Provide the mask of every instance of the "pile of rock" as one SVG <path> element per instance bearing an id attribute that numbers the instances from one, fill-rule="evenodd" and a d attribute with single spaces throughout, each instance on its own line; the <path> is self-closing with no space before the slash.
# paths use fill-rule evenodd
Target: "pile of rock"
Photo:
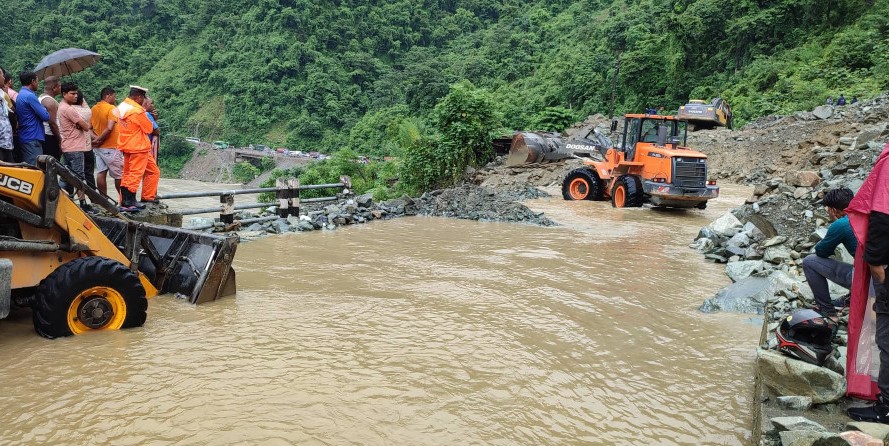
<path id="1" fill-rule="evenodd" d="M 755 185 L 754 194 L 744 205 L 727 213 L 701 230 L 691 246 L 713 261 L 726 264 L 726 274 L 734 282 L 703 303 L 700 309 L 706 313 L 719 310 L 763 314 L 766 330 L 757 355 L 757 368 L 767 395 L 776 397 L 763 403 L 764 412 L 772 404 L 774 413 L 795 415 L 766 417 L 761 443 L 779 445 L 850 444 L 881 444 L 889 438 L 887 426 L 848 422 L 841 410 L 850 403 L 845 397 L 844 377 L 846 333 L 842 327 L 834 341 L 834 355 L 821 367 L 790 358 L 776 351 L 778 342 L 774 334 L 781 320 L 795 309 L 813 306 L 814 302 L 802 271 L 802 260 L 825 235 L 829 221 L 821 201 L 826 191 L 843 185 L 857 192 L 889 137 L 886 120 L 889 115 L 889 98 L 882 96 L 868 104 L 844 109 L 818 110 L 813 113 L 799 113 L 790 117 L 774 117 L 755 122 L 733 137 L 748 147 L 754 142 L 769 147 L 770 141 L 775 144 L 774 164 L 733 170 L 722 175 Z M 801 122 L 821 120 L 813 126 L 817 134 L 795 142 L 793 131 L 778 143 L 774 141 L 782 127 L 802 131 Z M 834 254 L 847 263 L 852 263 L 852 257 L 841 245 Z M 833 297 L 843 296 L 848 290 L 831 285 Z M 843 328 L 848 323 L 848 311 L 843 311 L 840 320 Z M 808 418 L 826 417 L 821 425 Z"/>
<path id="2" fill-rule="evenodd" d="M 873 99 L 842 107 L 825 107 L 817 109 L 818 117 L 812 112 L 799 112 L 785 116 L 766 116 L 748 124 L 739 130 L 718 129 L 688 133 L 688 146 L 702 151 L 708 155 L 711 177 L 742 183 L 758 184 L 772 177 L 781 176 L 790 171 L 811 170 L 818 172 L 844 164 L 853 168 L 857 160 L 846 158 L 869 142 L 880 139 L 875 135 L 883 132 L 889 119 L 889 95 L 885 94 Z"/>
<path id="3" fill-rule="evenodd" d="M 854 134 L 840 136 L 838 145 L 831 147 L 811 147 L 808 163 L 812 166 L 820 166 L 819 170 L 788 171 L 781 176 L 770 177 L 756 184 L 754 194 L 745 205 L 731 211 L 701 230 L 691 246 L 705 254 L 706 258 L 722 263 L 727 263 L 726 272 L 734 283 L 703 304 L 702 311 L 724 310 L 757 313 L 763 313 L 768 305 L 770 320 L 776 320 L 795 308 L 811 305 L 811 295 L 804 281 L 801 266 L 802 260 L 825 234 L 829 222 L 821 200 L 827 190 L 843 186 L 857 191 L 883 147 L 889 134 L 888 126 L 884 123 L 865 128 Z M 851 264 L 853 257 L 840 245 L 837 255 Z M 834 289 L 841 294 L 843 289 Z"/>
<path id="4" fill-rule="evenodd" d="M 323 206 L 305 206 L 303 215 L 284 218 L 274 218 L 275 208 L 271 206 L 258 213 L 242 211 L 235 214 L 238 221 L 267 219 L 236 228 L 228 227 L 209 218 L 193 218 L 185 225 L 190 227 L 213 226 L 208 231 L 237 230 L 243 240 L 251 240 L 265 235 L 318 230 L 333 230 L 341 226 L 366 223 L 375 220 L 417 215 L 436 216 L 485 221 L 518 222 L 547 226 L 556 224 L 540 213 L 536 213 L 517 201 L 548 196 L 546 192 L 529 186 L 498 189 L 467 184 L 453 188 L 433 191 L 416 198 L 405 196 L 397 199 L 376 203 L 369 193 L 355 197 L 344 197 L 335 203 Z"/>

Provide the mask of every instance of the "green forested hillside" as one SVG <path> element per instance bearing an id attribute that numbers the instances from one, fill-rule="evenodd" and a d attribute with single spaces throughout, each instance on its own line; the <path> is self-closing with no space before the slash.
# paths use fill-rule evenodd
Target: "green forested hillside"
<path id="1" fill-rule="evenodd" d="M 504 128 L 542 126 L 549 117 L 580 118 L 595 112 L 608 113 L 616 60 L 620 61 L 615 100 L 616 112 L 638 111 L 647 106 L 677 107 L 691 96 L 708 99 L 719 94 L 733 103 L 737 123 L 765 114 L 811 108 L 829 95 L 868 96 L 889 88 L 889 0 L 644 0 L 631 2 L 606 0 L 340 0 L 22 0 L 8 8 L 0 32 L 0 64 L 15 73 L 34 66 L 43 55 L 63 47 L 81 47 L 103 54 L 100 64 L 75 76 L 93 100 L 101 86 L 145 85 L 151 89 L 167 131 L 235 142 L 283 145 L 293 149 L 332 151 L 347 146 L 361 153 L 383 155 L 395 143 L 394 123 L 411 116 L 420 127 L 452 84 L 465 80 L 488 93 Z"/>

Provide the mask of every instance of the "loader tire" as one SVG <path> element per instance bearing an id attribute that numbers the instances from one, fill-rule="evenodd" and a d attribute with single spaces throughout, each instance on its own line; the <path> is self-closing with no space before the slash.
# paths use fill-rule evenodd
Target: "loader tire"
<path id="1" fill-rule="evenodd" d="M 587 168 L 579 168 L 572 171 L 568 174 L 563 182 L 562 189 L 562 195 L 565 200 L 601 200 L 603 194 L 600 180 L 595 172 Z"/>
<path id="2" fill-rule="evenodd" d="M 35 330 L 42 336 L 49 338 L 68 336 L 96 330 L 110 330 L 142 326 L 146 320 L 147 302 L 145 290 L 140 281 L 138 275 L 119 262 L 100 256 L 78 258 L 60 266 L 41 281 L 36 290 L 32 311 Z"/>
<path id="3" fill-rule="evenodd" d="M 644 202 L 644 194 L 640 179 L 634 175 L 622 175 L 616 182 L 612 190 L 612 206 L 616 208 L 633 207 L 641 207 Z"/>

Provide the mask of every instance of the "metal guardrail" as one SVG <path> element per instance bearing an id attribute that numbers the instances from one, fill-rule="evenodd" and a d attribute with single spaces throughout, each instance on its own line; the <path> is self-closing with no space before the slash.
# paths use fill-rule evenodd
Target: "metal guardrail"
<path id="1" fill-rule="evenodd" d="M 164 200 L 205 197 L 219 197 L 220 202 L 218 206 L 203 208 L 194 208 L 177 211 L 180 215 L 193 215 L 219 212 L 221 223 L 228 225 L 235 223 L 234 216 L 236 210 L 276 207 L 276 217 L 262 217 L 242 220 L 238 221 L 243 224 L 270 220 L 292 216 L 298 216 L 301 203 L 312 203 L 336 201 L 340 196 L 329 196 L 325 197 L 300 199 L 300 191 L 326 189 L 342 189 L 341 194 L 347 195 L 352 193 L 351 179 L 347 176 L 342 176 L 339 183 L 308 185 L 300 185 L 298 178 L 276 179 L 276 187 L 262 188 L 238 189 L 222 191 L 186 192 L 162 194 L 157 194 L 157 199 Z M 234 195 L 262 194 L 260 193 L 275 193 L 275 202 L 269 203 L 258 202 L 245 204 L 234 205 Z M 211 228 L 215 225 L 204 225 L 187 229 L 198 230 Z"/>

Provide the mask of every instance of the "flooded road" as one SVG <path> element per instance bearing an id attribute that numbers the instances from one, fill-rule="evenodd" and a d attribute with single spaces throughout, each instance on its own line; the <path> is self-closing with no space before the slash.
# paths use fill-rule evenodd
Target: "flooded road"
<path id="1" fill-rule="evenodd" d="M 527 203 L 563 225 L 554 228 L 421 217 L 412 217 L 323 231 L 275 236 L 240 245 L 236 259 L 239 294 L 196 308 L 167 295 L 151 300 L 146 327 L 49 341 L 35 335 L 27 310 L 0 322 L 0 374 L 4 381 L 0 435 L 4 443 L 63 444 L 357 444 L 429 445 L 656 444 L 746 444 L 750 441 L 754 350 L 761 323 L 741 314 L 699 314 L 698 305 L 728 282 L 722 266 L 704 262 L 702 256 L 687 247 L 700 228 L 743 200 L 749 190 L 731 186 L 707 211 L 615 210 L 607 203 L 562 201 L 558 196 Z"/>

